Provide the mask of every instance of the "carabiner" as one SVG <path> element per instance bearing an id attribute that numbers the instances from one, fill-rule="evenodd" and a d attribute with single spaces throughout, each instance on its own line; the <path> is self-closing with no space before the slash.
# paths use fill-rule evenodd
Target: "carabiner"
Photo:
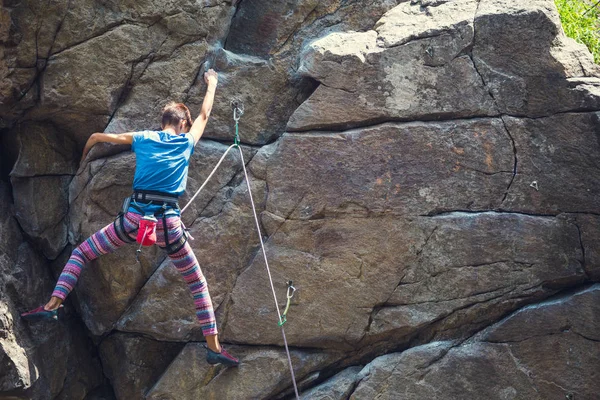
<path id="1" fill-rule="evenodd" d="M 294 294 L 296 289 L 293 285 L 293 283 L 294 282 L 290 281 L 288 283 L 287 295 L 287 299 L 291 299 L 292 298 Z"/>
<path id="2" fill-rule="evenodd" d="M 244 107 L 242 102 L 238 100 L 233 100 L 231 101 L 231 105 L 233 112 L 233 118 L 236 123 L 238 122 L 240 118 L 244 113 Z"/>

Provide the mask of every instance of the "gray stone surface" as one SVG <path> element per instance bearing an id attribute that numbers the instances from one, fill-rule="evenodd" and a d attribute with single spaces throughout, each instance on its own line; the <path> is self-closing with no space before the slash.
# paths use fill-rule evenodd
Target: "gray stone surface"
<path id="1" fill-rule="evenodd" d="M 285 128 L 285 122 L 299 104 L 297 98 L 306 97 L 302 94 L 303 88 L 297 84 L 291 84 L 290 69 L 289 62 L 267 59 L 251 55 L 233 53 L 222 49 L 217 49 L 208 58 L 211 67 L 219 71 L 219 87 L 215 102 L 214 110 L 207 128 L 207 137 L 229 141 L 233 141 L 235 131 L 231 103 L 234 100 L 242 102 L 245 109 L 244 117 L 239 121 L 240 138 L 243 143 L 262 144 L 272 141 L 282 134 Z M 191 107 L 199 110 L 205 89 L 204 84 L 193 87 L 189 97 Z"/>
<path id="2" fill-rule="evenodd" d="M 261 346 L 227 346 L 228 351 L 242 360 L 238 367 L 225 369 L 220 366 L 210 366 L 205 360 L 205 350 L 199 343 L 190 342 L 186 346 L 152 389 L 147 394 L 147 399 L 176 399 L 181 400 L 203 398 L 222 398 L 233 399 L 271 398 L 291 384 L 291 380 L 286 353 L 282 348 L 273 348 Z M 295 369 L 296 378 L 300 379 L 312 372 L 323 368 L 340 356 L 339 354 L 320 351 L 291 350 L 291 356 Z M 187 373 L 181 373 L 183 369 Z"/>
<path id="3" fill-rule="evenodd" d="M 585 253 L 585 268 L 590 278 L 595 281 L 600 281 L 600 216 L 594 215 L 576 215 L 576 222 L 580 232 L 580 238 L 583 252 Z"/>
<path id="4" fill-rule="evenodd" d="M 19 147 L 18 152 L 18 157 L 11 172 L 11 176 L 17 178 L 51 175 L 71 175 L 76 172 L 77 150 L 74 141 L 67 136 L 62 134 L 50 124 L 28 122 L 17 126 L 17 129 L 12 133 L 18 142 Z"/>
<path id="5" fill-rule="evenodd" d="M 62 135 L 55 127 L 49 124 L 27 122 L 20 125 L 10 134 L 16 143 L 16 160 L 10 173 L 16 216 L 22 229 L 42 250 L 48 258 L 53 259 L 58 256 L 67 243 L 67 222 L 64 220 L 68 212 L 68 186 L 75 171 L 76 144 L 67 136 Z"/>
<path id="6" fill-rule="evenodd" d="M 348 368 L 337 374 L 322 384 L 302 393 L 301 400 L 340 400 L 347 399 L 354 389 L 356 384 L 359 373 L 362 369 L 362 367 L 357 366 Z"/>
<path id="7" fill-rule="evenodd" d="M 181 343 L 158 342 L 141 336 L 118 333 L 114 333 L 103 340 L 99 346 L 100 356 L 102 360 L 105 374 L 111 382 L 118 399 L 144 399 L 146 393 L 154 384 L 185 345 Z"/>
<path id="8" fill-rule="evenodd" d="M 298 290 L 289 312 L 287 327 L 287 340 L 294 345 L 329 348 L 355 348 L 368 343 L 379 342 L 391 348 L 429 327 L 442 336 L 459 337 L 466 335 L 485 325 L 488 318 L 497 318 L 523 304 L 553 294 L 556 287 L 572 285 L 584 280 L 583 258 L 577 226 L 560 219 L 497 213 L 454 213 L 445 216 L 406 219 L 390 218 L 342 218 L 307 221 L 287 220 L 268 241 L 267 253 L 277 292 L 281 300 L 285 292 L 285 282 L 293 280 Z M 232 305 L 229 311 L 225 338 L 234 342 L 282 344 L 279 333 L 261 327 L 277 318 L 261 256 L 239 278 L 232 294 Z"/>
<path id="9" fill-rule="evenodd" d="M 310 219 L 347 214 L 369 216 L 389 213 L 403 215 L 423 215 L 448 210 L 489 210 L 499 206 L 513 175 L 514 157 L 512 142 L 500 119 L 480 119 L 437 122 L 388 123 L 339 133 L 307 134 L 300 133 L 286 134 L 279 142 L 268 163 L 269 195 L 267 201 L 267 211 L 285 218 Z"/>
<path id="10" fill-rule="evenodd" d="M 69 211 L 68 196 L 68 187 L 72 179 L 72 175 L 49 175 L 26 178 L 11 178 L 15 208 L 15 215 L 25 233 L 31 237 L 39 245 L 46 256 L 51 259 L 55 259 L 65 247 L 67 243 L 68 228 L 65 219 Z"/>
<path id="11" fill-rule="evenodd" d="M 417 262 L 407 268 L 397 286 L 380 310 L 373 313 L 369 334 L 377 336 L 387 331 L 395 331 L 397 335 L 402 335 L 435 322 L 441 338 L 464 335 L 487 324 L 483 321 L 489 318 L 496 319 L 525 303 L 546 297 L 554 292 L 554 288 L 575 284 L 585 279 L 583 255 L 576 226 L 561 219 L 497 213 L 470 214 L 454 213 L 444 216 L 433 218 L 425 223 L 430 232 L 424 245 L 419 249 Z"/>
<path id="12" fill-rule="evenodd" d="M 494 98 L 500 112 L 513 115 L 536 117 L 551 115 L 557 112 L 591 110 L 599 110 L 598 98 L 600 81 L 598 79 L 599 68 L 591 61 L 590 54 L 565 36 L 561 29 L 558 14 L 553 2 L 541 0 L 524 3 L 515 1 L 484 0 L 480 2 L 474 22 L 475 38 L 472 54 L 475 64 L 491 94 Z"/>
<path id="13" fill-rule="evenodd" d="M 345 219 L 325 219 L 313 221 L 287 221 L 271 236 L 267 246 L 267 255 L 281 311 L 285 305 L 286 282 L 292 280 L 298 290 L 293 299 L 286 324 L 286 335 L 291 345 L 324 348 L 350 349 L 357 346 L 364 335 L 374 305 L 383 303 L 395 287 L 405 265 L 410 264 L 415 257 L 410 244 L 425 241 L 425 231 L 409 229 L 409 222 L 390 218 L 349 218 Z M 262 254 L 240 276 L 232 293 L 231 305 L 224 334 L 225 340 L 255 344 L 283 344 L 280 330 L 269 328 L 276 325 L 278 319 Z"/>
<path id="14" fill-rule="evenodd" d="M 389 120 L 453 118 L 496 115 L 503 113 L 514 115 L 539 116 L 568 111 L 597 110 L 600 81 L 597 77 L 599 70 L 585 50 L 565 37 L 559 26 L 558 16 L 553 3 L 546 1 L 528 2 L 526 6 L 517 2 L 490 0 L 479 2 L 466 0 L 428 3 L 404 2 L 391 10 L 375 24 L 375 30 L 358 33 L 333 33 L 310 44 L 304 54 L 298 71 L 322 83 L 313 95 L 297 109 L 290 119 L 287 129 L 296 131 L 342 129 Z M 456 81 L 461 82 L 461 90 L 456 90 Z"/>
<path id="15" fill-rule="evenodd" d="M 314 82 L 298 73 L 298 65 L 304 58 L 302 51 L 307 44 L 331 32 L 370 29 L 378 18 L 397 4 L 399 0 L 372 0 L 367 4 L 337 0 L 316 1 L 312 0 L 296 0 L 284 2 L 268 2 L 252 0 L 245 0 L 238 4 L 225 45 L 225 51 L 215 57 L 215 64 L 224 74 L 221 101 L 223 106 L 216 107 L 214 115 L 214 131 L 207 133 L 222 138 L 232 138 L 231 113 L 228 104 L 231 99 L 240 99 L 246 104 L 247 114 L 240 122 L 241 137 L 246 143 L 262 144 L 272 141 L 284 132 L 288 119 L 315 88 Z"/>
<path id="16" fill-rule="evenodd" d="M 600 180 L 598 159 L 600 158 L 600 143 L 597 139 L 598 113 L 568 113 L 545 118 L 531 119 L 504 117 L 506 127 L 514 140 L 517 153 L 517 172 L 502 207 L 526 213 L 549 214 L 558 214 L 562 212 L 600 213 Z"/>
<path id="17" fill-rule="evenodd" d="M 47 3 L 40 3 L 34 0 L 16 3 L 12 2 L 3 2 L 0 14 L 3 22 L 0 34 L 4 45 L 0 49 L 3 55 L 0 59 L 0 68 L 2 100 L 0 106 L 3 128 L 11 126 L 14 120 L 33 107 L 39 100 L 39 78 L 46 64 L 46 60 L 51 52 L 53 39 L 65 14 L 68 2 L 64 0 Z"/>
<path id="18" fill-rule="evenodd" d="M 0 372 L 0 393 L 5 391 L 22 389 L 31 385 L 31 376 L 27 364 L 27 355 L 24 348 L 18 342 L 18 333 L 15 334 L 14 308 L 13 304 L 3 290 L 0 296 Z M 8 193 L 6 184 L 0 182 L 0 206 L 2 211 L 0 223 L 0 266 L 2 273 L 2 287 L 7 277 L 6 275 L 17 261 L 18 257 L 18 248 L 22 241 L 22 237 L 16 221 L 12 216 Z"/>
<path id="19" fill-rule="evenodd" d="M 450 342 L 436 342 L 380 357 L 365 367 L 359 375 L 360 383 L 349 399 L 379 398 L 384 399 L 419 399 L 424 398 L 453 399 L 457 398 L 476 399 L 484 397 L 492 399 L 525 399 L 574 398 L 593 399 L 598 391 L 598 381 L 591 378 L 590 371 L 597 371 L 600 366 L 597 356 L 598 348 L 597 321 L 600 286 L 596 285 L 570 295 L 564 296 L 520 310 L 476 336 L 473 340 L 457 345 Z"/>
<path id="20" fill-rule="evenodd" d="M 102 373 L 98 360 L 94 357 L 91 343 L 71 310 L 61 313 L 61 322 L 49 321 L 37 323 L 28 323 L 20 318 L 20 313 L 37 307 L 47 300 L 52 288 L 51 277 L 49 273 L 46 260 L 27 242 L 23 242 L 19 227 L 12 215 L 8 194 L 4 183 L 0 183 L 0 206 L 3 216 L 0 224 L 0 398 L 70 399 L 84 399 L 87 393 L 102 383 Z"/>
<path id="21" fill-rule="evenodd" d="M 298 71 L 322 83 L 310 97 L 290 117 L 287 129 L 291 131 L 324 130 L 339 130 L 386 121 L 410 120 L 449 119 L 498 115 L 493 99 L 484 85 L 471 59 L 463 53 L 472 43 L 473 28 L 466 25 L 459 25 L 459 31 L 412 41 L 401 46 L 385 48 L 378 45 L 379 37 L 375 31 L 360 33 L 333 33 L 311 44 L 304 56 Z M 456 81 L 465 84 L 460 91 L 456 90 Z"/>
<path id="22" fill-rule="evenodd" d="M 44 74 L 43 84 L 40 88 L 43 107 L 37 108 L 31 113 L 33 118 L 47 118 L 58 114 L 61 118 L 54 118 L 55 123 L 80 138 L 87 132 L 91 133 L 103 129 L 108 123 L 129 80 L 137 60 L 142 60 L 159 47 L 167 34 L 141 25 L 125 23 L 108 30 L 103 34 L 54 54 L 48 59 Z M 66 107 L 65 99 L 69 99 L 69 106 Z M 89 54 L 98 54 L 92 58 Z M 108 58 L 102 54 L 111 54 Z"/>
<path id="23" fill-rule="evenodd" d="M 473 20 L 479 1 L 475 0 L 441 1 L 435 1 L 403 2 L 386 13 L 374 26 L 379 36 L 379 40 L 387 47 L 392 47 L 401 45 L 416 39 L 431 37 L 463 28 L 468 27 L 468 32 L 473 30 Z"/>

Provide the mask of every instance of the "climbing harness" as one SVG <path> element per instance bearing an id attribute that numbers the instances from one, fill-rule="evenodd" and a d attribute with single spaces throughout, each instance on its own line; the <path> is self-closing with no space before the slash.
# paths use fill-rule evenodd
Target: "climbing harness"
<path id="1" fill-rule="evenodd" d="M 119 214 L 113 223 L 115 231 L 119 239 L 125 243 L 131 243 L 135 242 L 135 239 L 132 239 L 130 235 L 132 233 L 135 231 L 127 231 L 124 225 L 124 219 L 125 213 L 121 212 Z"/>
<path id="2" fill-rule="evenodd" d="M 291 303 L 291 299 L 292 299 L 296 289 L 295 288 L 292 281 L 288 281 L 288 288 L 286 296 L 287 297 L 287 301 L 286 306 L 282 315 L 282 320 L 278 322 L 278 325 L 281 326 L 286 322 L 287 322 L 287 318 L 286 317 Z"/>
<path id="3" fill-rule="evenodd" d="M 278 317 L 278 325 L 280 326 L 287 356 L 295 394 L 297 399 L 299 399 L 298 390 L 286 336 L 283 324 L 287 321 L 286 315 L 290 305 L 291 299 L 296 289 L 292 285 L 291 281 L 288 282 L 287 303 L 283 316 L 280 311 L 279 305 L 275 291 L 272 277 L 267 259 L 266 252 L 254 201 L 244 159 L 239 137 L 239 119 L 244 113 L 244 107 L 242 102 L 238 100 L 233 100 L 231 104 L 235 126 L 235 131 L 234 142 L 224 153 L 219 161 L 200 188 L 196 191 L 187 204 L 181 210 L 181 214 L 185 211 L 204 188 L 231 149 L 235 147 L 239 150 L 240 157 L 245 179 L 252 208 L 257 231 L 272 292 Z"/>
<path id="4" fill-rule="evenodd" d="M 169 255 L 178 252 L 185 244 L 189 236 L 186 227 L 182 224 L 184 234 L 178 239 L 172 242 L 169 240 L 166 220 L 167 216 L 166 212 L 169 209 L 179 210 L 178 197 L 171 194 L 148 190 L 135 190 L 131 196 L 125 199 L 121 211 L 114 222 L 115 231 L 120 239 L 127 243 L 132 243 L 131 234 L 135 233 L 136 229 L 129 231 L 125 230 L 124 217 L 130 207 L 134 209 L 144 216 L 140 221 L 137 231 L 136 240 L 140 245 L 136 253 L 136 261 L 140 262 L 139 257 L 142 246 L 148 246 L 153 245 L 156 241 L 156 226 L 158 219 L 162 220 L 165 238 L 165 249 Z M 160 209 L 151 214 L 146 214 L 141 206 L 138 205 L 138 201 L 143 203 L 150 204 L 163 205 Z"/>
<path id="5" fill-rule="evenodd" d="M 134 202 L 142 202 L 146 203 L 150 202 L 165 203 L 169 206 L 176 208 L 178 208 L 177 196 L 171 194 L 148 190 L 135 190 L 131 197 Z"/>

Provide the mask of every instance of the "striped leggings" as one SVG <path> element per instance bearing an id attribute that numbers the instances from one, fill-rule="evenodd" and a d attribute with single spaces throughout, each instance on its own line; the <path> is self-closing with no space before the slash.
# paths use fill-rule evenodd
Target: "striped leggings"
<path id="1" fill-rule="evenodd" d="M 127 243 L 122 241 L 117 235 L 112 223 L 95 233 L 74 249 L 59 278 L 52 295 L 64 300 L 73 289 L 84 265 L 104 254 L 110 253 Z M 183 248 L 169 256 L 175 267 L 181 274 L 192 294 L 198 319 L 200 323 L 204 336 L 218 334 L 214 312 L 206 281 L 191 247 L 187 241 Z M 180 217 L 175 215 L 166 218 L 169 243 L 179 239 L 183 234 Z M 131 238 L 135 240 L 139 220 L 144 216 L 129 211 L 124 217 L 123 224 L 125 228 L 130 234 Z M 157 245 L 165 247 L 165 239 L 162 222 L 160 219 L 157 228 Z"/>

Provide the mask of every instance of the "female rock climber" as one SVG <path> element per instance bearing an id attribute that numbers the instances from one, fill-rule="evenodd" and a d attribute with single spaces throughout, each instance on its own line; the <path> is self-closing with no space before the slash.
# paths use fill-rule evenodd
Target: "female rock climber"
<path id="1" fill-rule="evenodd" d="M 198 319 L 207 342 L 207 361 L 211 364 L 238 365 L 239 361 L 224 350 L 219 343 L 215 315 L 205 279 L 182 226 L 177 199 L 186 189 L 189 160 L 196 144 L 204 132 L 212 107 L 218 80 L 218 74 L 211 69 L 204 73 L 204 80 L 208 86 L 198 118 L 192 123 L 189 109 L 183 103 L 170 103 L 163 109 L 161 131 L 130 132 L 121 134 L 95 133 L 90 136 L 83 150 L 82 163 L 95 143 L 105 142 L 119 144 L 129 144 L 136 155 L 136 166 L 133 185 L 133 194 L 128 205 L 115 221 L 94 234 L 74 249 L 60 276 L 48 303 L 32 311 L 22 314 L 23 318 L 30 320 L 57 318 L 57 310 L 75 285 L 82 269 L 87 263 L 124 245 L 135 241 L 140 221 L 146 216 L 155 216 L 158 222 L 156 226 L 156 243 L 166 251 L 176 268 L 180 272 L 192 293 Z"/>

